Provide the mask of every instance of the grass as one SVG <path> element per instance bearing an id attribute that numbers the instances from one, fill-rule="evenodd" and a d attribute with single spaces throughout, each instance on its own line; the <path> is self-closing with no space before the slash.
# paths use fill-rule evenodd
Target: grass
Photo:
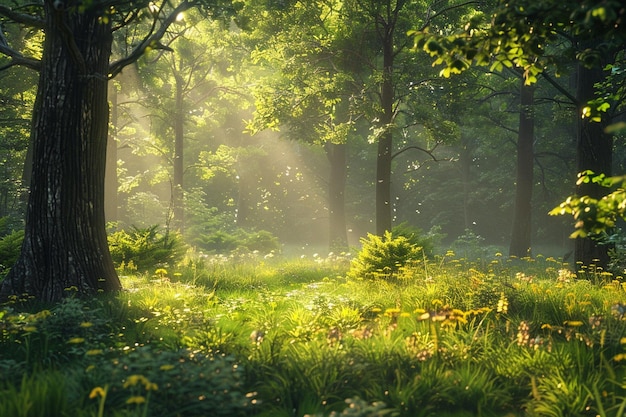
<path id="1" fill-rule="evenodd" d="M 625 291 L 620 278 L 586 269 L 593 279 L 581 280 L 552 258 L 506 259 L 499 255 L 473 262 L 449 253 L 430 261 L 413 262 L 391 277 L 381 275 L 375 279 L 346 278 L 350 260 L 341 257 L 284 259 L 248 257 L 236 259 L 186 259 L 177 269 L 123 275 L 124 292 L 87 301 L 71 297 L 56 305 L 3 306 L 0 310 L 0 415 L 5 416 L 349 416 L 622 416 L 626 407 L 626 350 Z"/>

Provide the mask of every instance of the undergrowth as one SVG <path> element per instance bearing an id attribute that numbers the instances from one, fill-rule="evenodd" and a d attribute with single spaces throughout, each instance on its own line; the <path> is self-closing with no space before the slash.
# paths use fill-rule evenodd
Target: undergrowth
<path id="1" fill-rule="evenodd" d="M 71 297 L 53 306 L 34 305 L 24 310 L 8 304 L 0 308 L 0 415 L 15 416 L 329 416 L 619 416 L 626 407 L 626 376 L 622 362 L 626 359 L 625 290 L 621 280 L 598 271 L 594 280 L 583 280 L 552 258 L 507 259 L 497 254 L 479 264 L 449 253 L 431 260 L 416 259 L 394 270 L 394 279 L 346 276 L 351 261 L 347 255 L 286 260 L 252 254 L 238 257 L 206 257 L 191 253 L 175 267 L 160 267 L 146 274 L 123 274 L 124 292 L 87 300 Z"/>

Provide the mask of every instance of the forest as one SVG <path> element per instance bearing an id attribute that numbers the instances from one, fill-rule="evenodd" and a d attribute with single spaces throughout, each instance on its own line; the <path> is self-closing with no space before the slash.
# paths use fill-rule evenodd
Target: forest
<path id="1" fill-rule="evenodd" d="M 0 416 L 295 416 L 622 416 L 626 414 L 626 284 L 625 187 L 626 8 L 620 0 L 36 0 L 0 0 Z"/>

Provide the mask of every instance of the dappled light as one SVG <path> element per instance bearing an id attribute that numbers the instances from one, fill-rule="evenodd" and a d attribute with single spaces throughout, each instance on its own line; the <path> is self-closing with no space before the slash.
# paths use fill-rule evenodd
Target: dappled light
<path id="1" fill-rule="evenodd" d="M 0 0 L 0 295 L 0 416 L 5 417 L 358 417 L 618 417 L 626 411 L 626 234 L 626 159 L 624 151 L 626 9 L 619 1 L 513 0 L 489 2 L 417 0 L 205 1 Z"/>

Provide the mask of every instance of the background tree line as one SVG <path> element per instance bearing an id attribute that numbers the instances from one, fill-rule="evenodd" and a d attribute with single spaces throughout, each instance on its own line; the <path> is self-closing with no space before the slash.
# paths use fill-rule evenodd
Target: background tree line
<path id="1" fill-rule="evenodd" d="M 574 192 L 576 172 L 587 169 L 608 174 L 623 172 L 620 130 L 605 131 L 621 117 L 623 95 L 623 7 L 617 2 L 566 2 L 556 13 L 545 4 L 458 1 L 356 0 L 205 2 L 93 2 L 0 3 L 2 21 L 0 89 L 0 141 L 5 179 L 0 186 L 0 216 L 5 237 L 26 227 L 26 238 L 18 266 L 4 282 L 1 293 L 33 292 L 54 300 L 70 284 L 89 291 L 116 289 L 116 276 L 106 253 L 105 220 L 120 228 L 158 224 L 203 251 L 229 251 L 236 236 L 262 241 L 274 239 L 298 249 L 308 245 L 346 251 L 368 232 L 380 234 L 402 223 L 436 234 L 448 243 L 467 236 L 508 248 L 511 255 L 522 256 L 543 250 L 561 256 L 570 251 L 571 220 L 547 216 L 549 211 Z M 576 260 L 606 259 L 606 249 L 586 239 L 577 249 Z M 76 265 L 76 259 L 91 259 L 88 265 Z M 68 276 L 64 283 L 55 282 L 58 275 Z M 596 188 L 579 191 L 598 195 Z M 95 33 L 87 42 L 82 34 Z M 44 237 L 41 230 L 55 231 Z"/>

